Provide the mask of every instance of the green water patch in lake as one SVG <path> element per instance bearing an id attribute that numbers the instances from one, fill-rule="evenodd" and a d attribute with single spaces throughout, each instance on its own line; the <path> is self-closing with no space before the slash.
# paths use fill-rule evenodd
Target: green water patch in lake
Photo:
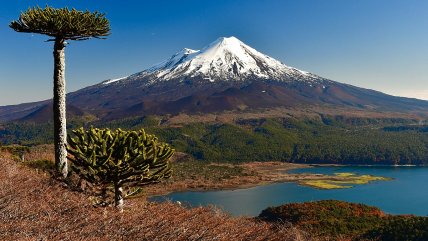
<path id="1" fill-rule="evenodd" d="M 336 189 L 351 188 L 357 185 L 367 184 L 374 181 L 383 181 L 392 180 L 391 178 L 369 175 L 358 175 L 354 173 L 346 172 L 341 172 L 337 173 L 334 173 L 334 175 L 328 175 L 323 179 L 312 180 L 308 180 L 300 181 L 299 184 L 320 189 Z"/>

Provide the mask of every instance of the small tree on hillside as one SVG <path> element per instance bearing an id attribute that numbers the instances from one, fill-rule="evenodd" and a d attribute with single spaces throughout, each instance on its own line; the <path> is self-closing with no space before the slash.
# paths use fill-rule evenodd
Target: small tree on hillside
<path id="1" fill-rule="evenodd" d="M 43 9 L 39 7 L 30 8 L 26 11 L 21 13 L 19 20 L 11 22 L 9 26 L 17 32 L 34 33 L 47 35 L 51 37 L 48 41 L 54 41 L 54 49 L 53 53 L 54 57 L 54 93 L 53 102 L 54 124 L 55 160 L 57 171 L 66 177 L 68 172 L 67 162 L 66 139 L 66 101 L 65 78 L 65 54 L 66 40 L 84 40 L 92 38 L 98 38 L 109 35 L 110 29 L 109 22 L 102 13 L 96 12 L 92 13 L 88 11 L 78 11 L 74 9 L 70 10 L 66 8 L 57 9 L 47 6 Z"/>
<path id="2" fill-rule="evenodd" d="M 124 131 L 120 129 L 116 130 L 91 128 L 88 131 L 81 128 L 73 131 L 74 137 L 68 136 L 68 150 L 70 154 L 71 168 L 82 178 L 93 184 L 102 185 L 110 185 L 114 187 L 115 206 L 122 210 L 123 208 L 123 187 L 138 187 L 158 182 L 162 179 L 170 177 L 172 173 L 169 160 L 175 151 L 167 144 L 158 142 L 158 140 L 155 136 L 146 134 L 142 128 L 140 131 Z"/>

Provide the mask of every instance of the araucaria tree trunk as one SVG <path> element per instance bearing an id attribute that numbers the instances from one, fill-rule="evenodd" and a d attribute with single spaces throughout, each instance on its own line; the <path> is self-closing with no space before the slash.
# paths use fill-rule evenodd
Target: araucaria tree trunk
<path id="1" fill-rule="evenodd" d="M 116 181 L 114 184 L 114 188 L 115 204 L 116 208 L 118 208 L 120 212 L 123 212 L 124 201 L 123 198 L 123 189 Z"/>
<path id="2" fill-rule="evenodd" d="M 59 174 L 61 174 L 64 178 L 68 175 L 67 157 L 66 142 L 67 138 L 66 121 L 66 105 L 65 72 L 65 39 L 58 37 L 55 40 L 53 56 L 54 54 L 54 85 L 53 90 L 54 94 L 53 101 L 54 127 L 55 162 L 56 168 Z"/>
<path id="3" fill-rule="evenodd" d="M 67 141 L 66 120 L 66 101 L 65 78 L 65 50 L 66 40 L 86 40 L 92 38 L 101 38 L 110 35 L 110 27 L 109 22 L 103 13 L 96 11 L 92 13 L 88 11 L 79 11 L 75 9 L 61 8 L 58 9 L 47 6 L 44 9 L 37 7 L 30 8 L 26 11 L 21 13 L 19 19 L 11 22 L 8 26 L 18 32 L 43 34 L 50 37 L 49 41 L 55 41 L 53 54 L 54 56 L 54 93 L 53 102 L 54 124 L 55 163 L 58 174 L 66 177 L 68 173 L 66 141 Z"/>

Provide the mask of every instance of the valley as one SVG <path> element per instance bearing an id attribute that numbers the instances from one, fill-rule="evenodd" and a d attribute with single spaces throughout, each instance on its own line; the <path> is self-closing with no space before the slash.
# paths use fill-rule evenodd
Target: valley
<path id="1" fill-rule="evenodd" d="M 381 117 L 379 113 L 370 117 L 365 117 L 358 115 L 351 116 L 318 114 L 312 112 L 310 116 L 278 118 L 280 117 L 262 118 L 260 113 L 252 114 L 246 113 L 234 116 L 230 114 L 207 116 L 205 121 L 198 122 L 186 121 L 201 119 L 201 116 L 190 116 L 186 115 L 166 117 L 158 116 L 150 116 L 102 122 L 97 121 L 89 122 L 77 119 L 71 119 L 68 124 L 69 130 L 83 126 L 87 127 L 91 126 L 137 130 L 142 128 L 174 146 L 177 151 L 189 154 L 192 159 L 209 162 L 223 162 L 236 163 L 258 161 L 282 161 L 296 163 L 302 163 L 386 165 L 426 165 L 428 161 L 427 148 L 428 138 L 426 134 L 427 128 L 423 118 L 406 114 L 396 116 L 392 114 Z M 0 133 L 0 139 L 4 145 L 18 143 L 29 145 L 49 143 L 53 142 L 52 123 L 15 122 L 3 124 Z M 245 115 L 248 119 L 240 118 Z"/>

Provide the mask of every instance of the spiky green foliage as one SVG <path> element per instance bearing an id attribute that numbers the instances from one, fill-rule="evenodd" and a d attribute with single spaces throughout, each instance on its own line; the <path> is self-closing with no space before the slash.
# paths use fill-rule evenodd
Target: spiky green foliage
<path id="1" fill-rule="evenodd" d="M 72 164 L 72 170 L 76 172 L 79 176 L 92 183 L 97 184 L 112 184 L 115 188 L 119 188 L 125 185 L 128 187 L 142 186 L 157 182 L 165 178 L 169 178 L 172 173 L 169 160 L 175 151 L 167 144 L 159 142 L 157 138 L 153 135 L 146 134 L 144 130 L 134 131 L 124 131 L 120 129 L 113 131 L 109 129 L 100 129 L 91 127 L 87 131 L 83 128 L 73 130 L 74 137 L 71 135 L 68 136 L 68 151 L 72 155 L 68 157 Z"/>
<path id="2" fill-rule="evenodd" d="M 56 38 L 75 40 L 82 40 L 90 38 L 99 38 L 110 34 L 110 27 L 109 22 L 105 15 L 99 12 L 79 11 L 75 9 L 62 8 L 58 9 L 47 6 L 44 9 L 37 7 L 30 8 L 26 11 L 21 13 L 19 20 L 12 21 L 9 26 L 16 31 L 19 32 L 35 33 L 47 35 Z"/>

